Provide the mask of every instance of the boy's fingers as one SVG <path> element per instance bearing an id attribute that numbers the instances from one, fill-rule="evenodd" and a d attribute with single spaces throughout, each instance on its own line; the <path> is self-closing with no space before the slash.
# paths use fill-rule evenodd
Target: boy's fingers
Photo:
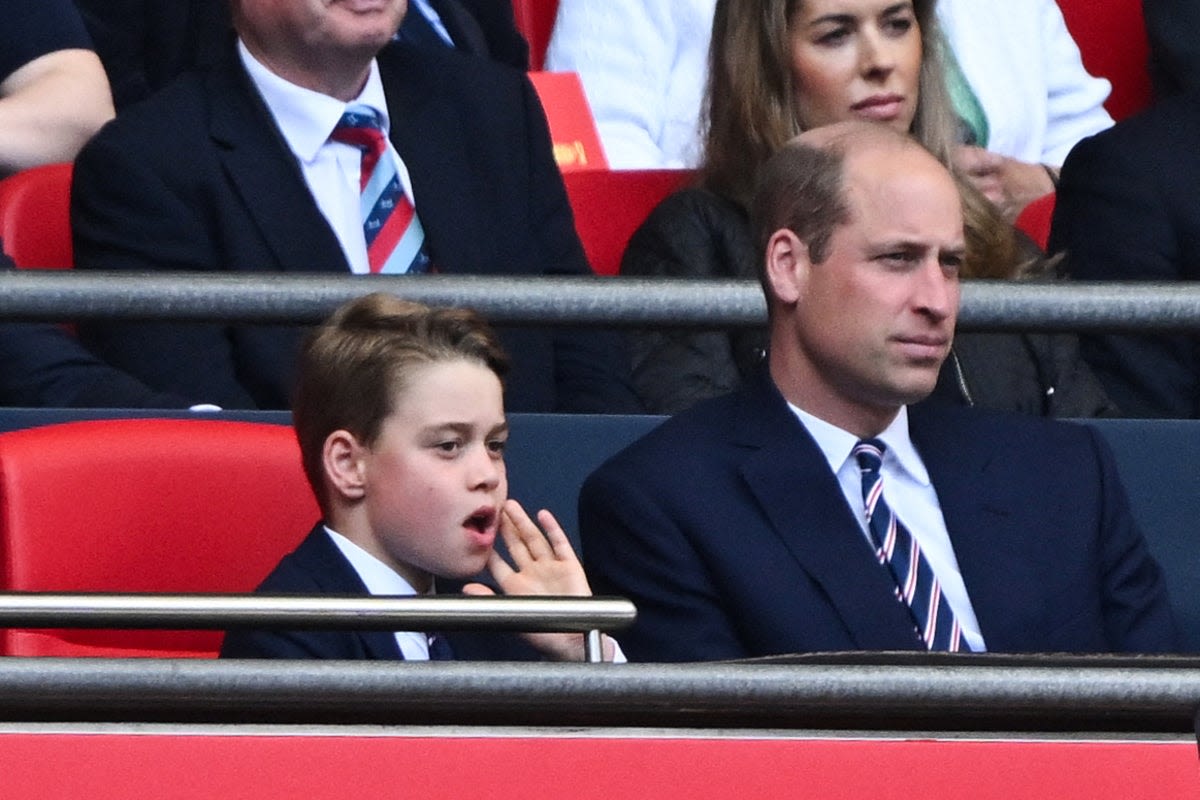
<path id="1" fill-rule="evenodd" d="M 486 566 L 489 572 L 497 582 L 502 586 L 516 573 L 512 568 L 498 553 L 493 550 L 490 555 Z M 463 587 L 465 592 L 467 587 Z M 482 584 L 476 584 L 482 586 Z"/>
<path id="2" fill-rule="evenodd" d="M 538 512 L 538 520 L 544 532 L 545 538 L 557 559 L 572 559 L 576 558 L 574 550 L 567 535 L 550 511 L 543 509 Z"/>
<path id="3" fill-rule="evenodd" d="M 542 531 L 517 501 L 510 499 L 504 505 L 504 514 L 512 524 L 513 533 L 518 537 L 523 547 L 530 557 L 534 559 L 549 557 L 552 553 L 551 547 Z M 506 536 L 505 540 L 511 550 L 513 545 Z"/>

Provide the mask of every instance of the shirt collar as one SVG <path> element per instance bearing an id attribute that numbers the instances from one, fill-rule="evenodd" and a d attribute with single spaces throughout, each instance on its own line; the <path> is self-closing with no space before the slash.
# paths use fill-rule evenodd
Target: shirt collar
<path id="1" fill-rule="evenodd" d="M 371 595 L 394 595 L 411 596 L 419 593 L 406 580 L 384 563 L 350 540 L 327 526 L 323 526 L 326 532 L 360 578 Z"/>
<path id="2" fill-rule="evenodd" d="M 902 406 L 891 424 L 875 438 L 881 440 L 886 446 L 884 459 L 907 474 L 920 485 L 927 486 L 931 483 L 928 473 L 913 444 L 909 433 L 907 407 Z M 829 464 L 831 471 L 837 474 L 850 457 L 859 437 L 819 418 L 788 402 L 789 407 L 813 438 Z"/>
<path id="3" fill-rule="evenodd" d="M 312 163 L 320 150 L 326 143 L 348 105 L 353 104 L 369 106 L 380 114 L 385 135 L 390 131 L 390 120 L 377 62 L 372 59 L 366 83 L 361 93 L 348 104 L 338 99 L 294 84 L 278 76 L 258 60 L 239 38 L 238 52 L 244 67 L 265 101 L 290 149 L 302 163 Z"/>

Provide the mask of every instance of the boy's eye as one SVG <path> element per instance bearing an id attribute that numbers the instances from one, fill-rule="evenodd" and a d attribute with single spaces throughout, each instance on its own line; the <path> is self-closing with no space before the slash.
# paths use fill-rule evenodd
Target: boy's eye
<path id="1" fill-rule="evenodd" d="M 490 452 L 498 454 L 502 454 L 506 447 L 507 441 L 502 439 L 488 440 L 487 446 Z"/>
<path id="2" fill-rule="evenodd" d="M 449 441 L 438 442 L 434 447 L 441 452 L 450 453 L 456 452 L 461 446 L 461 442 L 454 440 Z"/>

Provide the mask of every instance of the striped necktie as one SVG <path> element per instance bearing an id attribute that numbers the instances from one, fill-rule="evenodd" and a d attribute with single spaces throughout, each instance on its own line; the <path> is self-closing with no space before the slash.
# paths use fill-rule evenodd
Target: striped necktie
<path id="1" fill-rule="evenodd" d="M 882 460 L 886 445 L 877 439 L 860 440 L 852 451 L 860 468 L 865 511 L 872 542 L 879 562 L 888 567 L 896 584 L 894 596 L 911 611 L 917 635 L 928 650 L 949 651 L 970 650 L 970 646 L 962 637 L 959 623 L 943 594 L 939 582 L 915 539 L 890 509 L 883 497 Z"/>
<path id="2" fill-rule="evenodd" d="M 362 152 L 360 179 L 360 207 L 371 273 L 417 273 L 430 271 L 429 259 L 424 248 L 424 233 L 412 203 L 403 190 L 395 162 L 389 155 L 380 116 L 374 109 L 359 104 L 348 108 L 331 135 L 331 140 L 356 147 Z"/>

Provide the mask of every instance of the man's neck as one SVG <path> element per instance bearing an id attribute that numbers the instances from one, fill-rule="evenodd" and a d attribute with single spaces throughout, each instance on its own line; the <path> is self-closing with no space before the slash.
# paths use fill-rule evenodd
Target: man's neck
<path id="1" fill-rule="evenodd" d="M 361 92 L 369 76 L 374 53 L 351 55 L 342 54 L 325 56 L 311 55 L 303 61 L 292 58 L 286 53 L 281 53 L 262 47 L 254 40 L 243 37 L 241 40 L 251 55 L 265 68 L 282 79 L 300 87 L 332 97 L 347 103 L 355 99 Z"/>
<path id="2" fill-rule="evenodd" d="M 811 370 L 798 359 L 788 359 L 780 354 L 784 348 L 771 348 L 768 363 L 771 378 L 787 402 L 813 416 L 860 438 L 873 438 L 886 429 L 896 418 L 900 410 L 900 406 L 874 404 L 854 401 L 830 391 L 819 377 L 811 374 Z"/>

